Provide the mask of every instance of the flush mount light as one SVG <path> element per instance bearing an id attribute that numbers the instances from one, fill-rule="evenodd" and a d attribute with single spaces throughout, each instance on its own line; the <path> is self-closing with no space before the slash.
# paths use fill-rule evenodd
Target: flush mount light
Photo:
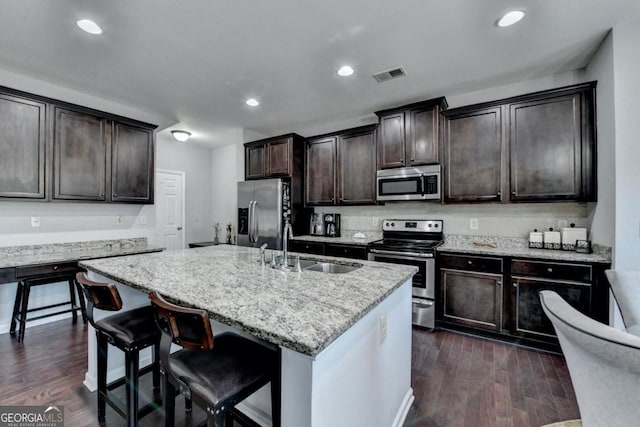
<path id="1" fill-rule="evenodd" d="M 82 19 L 77 21 L 77 23 L 78 27 L 82 29 L 84 31 L 91 34 L 96 35 L 102 34 L 103 31 L 100 26 L 93 21 L 88 19 Z"/>
<path id="2" fill-rule="evenodd" d="M 508 11 L 503 17 L 501 17 L 496 23 L 498 27 L 507 27 L 512 25 L 518 22 L 525 16 L 525 12 L 521 10 Z"/>
<path id="3" fill-rule="evenodd" d="M 172 130 L 171 132 L 173 136 L 177 141 L 181 142 L 185 142 L 190 138 L 191 134 L 190 132 L 182 130 Z"/>
<path id="4" fill-rule="evenodd" d="M 252 107 L 255 107 L 259 105 L 259 101 L 253 98 L 251 98 L 246 100 L 246 104 Z"/>
<path id="5" fill-rule="evenodd" d="M 353 75 L 355 73 L 354 72 L 353 68 L 347 65 L 345 65 L 340 68 L 337 73 L 339 75 L 344 77 Z"/>

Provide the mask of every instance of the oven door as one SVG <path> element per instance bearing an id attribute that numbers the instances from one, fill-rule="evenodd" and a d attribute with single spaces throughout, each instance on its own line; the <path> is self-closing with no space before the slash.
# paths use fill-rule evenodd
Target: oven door
<path id="1" fill-rule="evenodd" d="M 378 176 L 377 181 L 377 199 L 381 201 L 390 200 L 422 200 L 424 197 L 424 182 L 422 174 L 411 174 L 392 176 Z"/>
<path id="2" fill-rule="evenodd" d="M 413 276 L 412 283 L 412 296 L 421 298 L 435 299 L 435 259 L 432 257 L 414 257 L 401 254 L 378 253 L 370 252 L 369 259 L 374 261 L 416 266 L 420 270 Z"/>

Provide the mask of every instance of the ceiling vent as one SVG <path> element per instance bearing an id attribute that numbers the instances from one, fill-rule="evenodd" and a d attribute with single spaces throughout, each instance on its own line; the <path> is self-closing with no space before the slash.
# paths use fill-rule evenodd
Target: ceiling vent
<path id="1" fill-rule="evenodd" d="M 383 71 L 373 74 L 373 78 L 379 83 L 387 81 L 396 78 L 401 77 L 407 75 L 403 67 L 395 68 Z"/>

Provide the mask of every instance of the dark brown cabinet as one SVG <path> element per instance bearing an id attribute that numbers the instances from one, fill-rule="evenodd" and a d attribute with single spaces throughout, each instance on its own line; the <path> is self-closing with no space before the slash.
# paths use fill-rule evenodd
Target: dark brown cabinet
<path id="1" fill-rule="evenodd" d="M 145 203 L 153 203 L 153 168 L 155 139 L 153 130 L 155 126 L 118 116 L 6 88 L 0 88 L 0 136 L 3 140 L 0 146 L 0 199 L 40 199 L 48 201 L 83 201 Z"/>
<path id="2" fill-rule="evenodd" d="M 296 240 L 289 240 L 289 250 L 293 252 L 308 253 L 308 254 L 323 255 L 347 258 L 366 260 L 368 255 L 367 246 L 363 245 L 357 245 L 330 243 L 318 241 Z"/>
<path id="3" fill-rule="evenodd" d="M 440 272 L 440 318 L 445 322 L 498 332 L 502 331 L 503 307 L 503 287 L 502 260 L 498 258 L 467 256 L 443 255 L 440 260 L 441 265 Z"/>
<path id="4" fill-rule="evenodd" d="M 0 198 L 15 199 L 13 198 L 45 199 L 45 154 L 46 132 L 46 104 L 23 97 L 5 93 L 0 88 Z"/>
<path id="5" fill-rule="evenodd" d="M 153 133 L 150 129 L 115 122 L 113 126 L 111 176 L 111 201 L 119 202 L 153 203 L 154 197 L 153 175 L 154 171 L 154 154 Z"/>
<path id="6" fill-rule="evenodd" d="M 521 260 L 513 260 L 511 264 L 512 276 L 512 315 L 511 330 L 513 334 L 543 340 L 556 337 L 553 327 L 543 311 L 538 293 L 542 290 L 551 290 L 556 292 L 577 310 L 590 316 L 594 315 L 591 304 L 593 272 L 593 267 L 589 265 L 565 263 L 555 263 Z"/>
<path id="7" fill-rule="evenodd" d="M 305 201 L 308 206 L 331 205 L 375 204 L 376 125 L 371 125 L 337 132 L 333 134 L 309 138 L 306 147 L 305 178 Z"/>
<path id="8" fill-rule="evenodd" d="M 444 202 L 512 201 L 594 201 L 596 172 L 595 153 L 595 82 L 593 82 L 514 97 L 502 100 L 449 110 L 443 113 L 445 117 L 443 149 Z"/>
<path id="9" fill-rule="evenodd" d="M 304 139 L 300 136 L 296 134 L 289 134 L 263 140 L 255 141 L 245 144 L 245 180 L 281 177 L 292 177 L 301 171 L 303 159 Z"/>
<path id="10" fill-rule="evenodd" d="M 603 273 L 611 265 L 602 263 L 570 262 L 515 258 L 440 252 L 437 257 L 439 276 L 436 309 L 438 326 L 516 342 L 534 347 L 556 351 L 560 348 L 554 330 L 542 309 L 538 293 L 542 290 L 551 290 L 556 292 L 579 311 L 603 323 L 608 323 L 608 285 Z"/>
<path id="11" fill-rule="evenodd" d="M 467 110 L 463 109 L 447 115 L 444 128 L 443 158 L 444 164 L 444 202 L 502 201 L 503 163 L 502 111 L 500 107 Z"/>
<path id="12" fill-rule="evenodd" d="M 447 103 L 445 97 L 434 99 L 391 109 L 376 112 L 379 118 L 378 147 L 378 168 L 382 169 L 407 166 L 414 166 L 430 164 L 435 164 L 439 163 L 441 117 L 439 113 L 447 108 Z"/>
<path id="13" fill-rule="evenodd" d="M 53 199 L 62 200 L 83 200 L 102 201 L 106 200 L 108 150 L 111 131 L 105 118 L 60 107 L 54 107 L 53 157 L 54 161 Z"/>

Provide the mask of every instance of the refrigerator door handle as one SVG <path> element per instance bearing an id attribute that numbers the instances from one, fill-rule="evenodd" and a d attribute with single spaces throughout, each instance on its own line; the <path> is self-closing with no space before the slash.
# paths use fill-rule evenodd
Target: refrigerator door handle
<path id="1" fill-rule="evenodd" d="M 254 243 L 258 243 L 259 233 L 259 225 L 257 211 L 258 205 L 258 201 L 254 201 L 253 209 L 254 223 Z"/>
<path id="2" fill-rule="evenodd" d="M 255 201 L 250 201 L 249 204 L 249 228 L 248 232 L 249 238 L 250 243 L 255 243 L 254 236 L 254 226 L 255 216 L 254 207 Z"/>

